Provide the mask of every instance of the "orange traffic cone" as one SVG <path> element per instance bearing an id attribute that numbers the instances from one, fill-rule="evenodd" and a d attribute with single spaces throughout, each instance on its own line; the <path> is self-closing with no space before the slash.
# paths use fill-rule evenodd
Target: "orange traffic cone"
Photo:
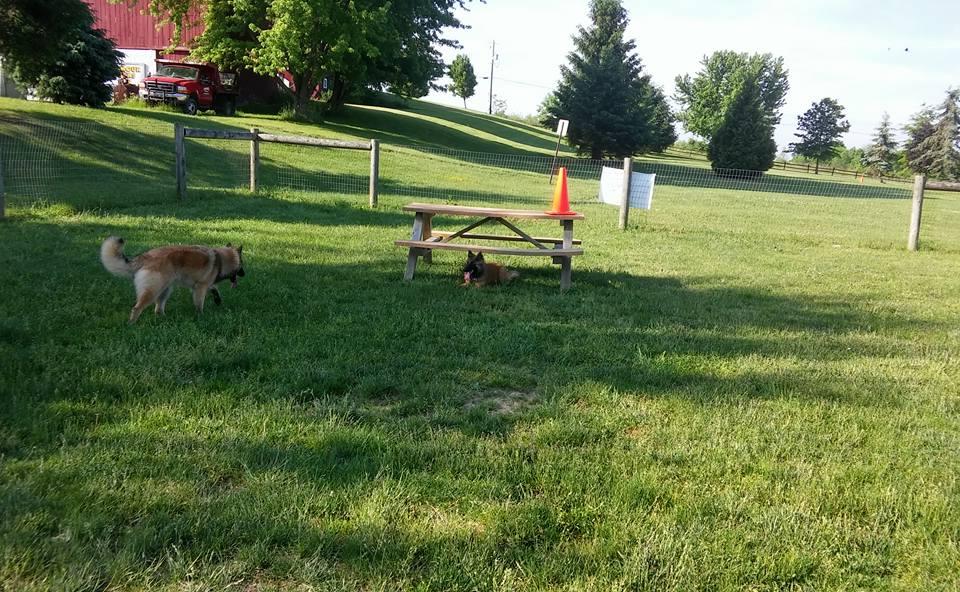
<path id="1" fill-rule="evenodd" d="M 565 166 L 559 169 L 558 179 L 554 192 L 552 209 L 546 213 L 553 215 L 566 215 L 575 213 L 570 210 L 567 182 L 567 174 Z"/>

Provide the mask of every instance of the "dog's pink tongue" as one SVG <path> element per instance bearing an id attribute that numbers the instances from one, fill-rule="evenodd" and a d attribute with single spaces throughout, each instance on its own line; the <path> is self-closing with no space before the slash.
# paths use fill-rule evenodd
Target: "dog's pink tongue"
<path id="1" fill-rule="evenodd" d="M 464 283 L 469 284 L 471 280 L 471 277 L 469 272 L 465 272 L 464 275 Z"/>

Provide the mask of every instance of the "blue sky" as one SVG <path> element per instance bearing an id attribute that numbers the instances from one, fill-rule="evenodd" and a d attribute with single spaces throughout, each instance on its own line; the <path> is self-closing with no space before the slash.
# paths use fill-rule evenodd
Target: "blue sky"
<path id="1" fill-rule="evenodd" d="M 796 118 L 814 102 L 829 95 L 844 104 L 852 128 L 843 141 L 852 146 L 866 145 L 885 110 L 895 125 L 900 126 L 925 103 L 940 103 L 948 86 L 960 86 L 960 2 L 922 0 L 917 2 L 805 0 L 801 3 L 742 1 L 711 2 L 688 0 L 657 2 L 624 0 L 631 19 L 628 34 L 636 41 L 637 51 L 655 82 L 672 95 L 675 75 L 695 72 L 703 55 L 722 49 L 753 52 L 769 52 L 784 57 L 791 86 L 776 137 L 780 150 L 794 139 Z M 572 48 L 571 37 L 578 25 L 587 23 L 587 0 L 489 0 L 484 4 L 474 2 L 458 15 L 470 28 L 449 33 L 463 44 L 463 50 L 444 51 L 448 62 L 459 52 L 468 54 L 479 76 L 488 76 L 491 41 L 496 40 L 498 57 L 494 77 L 494 93 L 506 101 L 508 112 L 530 114 L 559 78 L 559 68 Z M 488 81 L 481 79 L 468 105 L 472 109 L 487 110 Z M 461 100 L 446 93 L 431 93 L 427 100 L 462 106 Z"/>

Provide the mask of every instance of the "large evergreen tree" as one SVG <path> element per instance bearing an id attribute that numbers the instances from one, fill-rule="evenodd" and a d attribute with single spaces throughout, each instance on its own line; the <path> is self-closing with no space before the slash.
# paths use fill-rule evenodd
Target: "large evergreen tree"
<path id="1" fill-rule="evenodd" d="M 95 107 L 102 107 L 112 98 L 112 90 L 107 83 L 120 77 L 120 62 L 122 56 L 111 39 L 106 38 L 103 30 L 83 26 L 75 31 L 60 46 L 59 56 L 54 63 L 45 68 L 42 74 L 35 79 L 21 81 L 35 88 L 36 93 L 39 98 L 59 103 L 65 103 Z"/>
<path id="2" fill-rule="evenodd" d="M 908 165 L 914 173 L 928 174 L 933 164 L 932 155 L 925 152 L 922 148 L 924 142 L 934 134 L 935 130 L 936 113 L 932 108 L 924 106 L 919 112 L 913 115 L 910 122 L 904 127 L 907 137 L 904 147 Z"/>
<path id="3" fill-rule="evenodd" d="M 936 122 L 929 136 L 922 140 L 916 150 L 920 160 L 927 165 L 927 172 L 931 177 L 947 180 L 955 179 L 960 176 L 960 90 L 952 89 L 947 91 L 947 96 L 935 114 Z"/>
<path id="4" fill-rule="evenodd" d="M 798 129 L 800 133 L 794 134 L 800 141 L 790 144 L 790 149 L 794 154 L 815 160 L 815 174 L 819 173 L 819 165 L 822 160 L 828 160 L 834 157 L 842 146 L 840 136 L 850 130 L 849 122 L 844 119 L 844 109 L 836 100 L 829 98 L 824 98 L 810 107 L 805 113 L 798 117 Z"/>
<path id="5" fill-rule="evenodd" d="M 462 98 L 464 103 L 464 108 L 466 108 L 466 99 L 471 97 L 475 94 L 475 90 L 477 83 L 477 79 L 471 62 L 468 56 L 461 54 L 454 59 L 449 68 L 449 75 L 452 81 L 450 89 L 454 95 Z"/>
<path id="6" fill-rule="evenodd" d="M 674 144 L 677 138 L 674 122 L 676 118 L 670 107 L 665 94 L 661 88 L 649 83 L 644 86 L 641 95 L 641 104 L 648 117 L 649 134 L 646 149 L 655 152 L 662 152 Z"/>
<path id="7" fill-rule="evenodd" d="M 893 169 L 897 156 L 896 152 L 897 144 L 892 135 L 889 114 L 885 112 L 877 129 L 872 143 L 866 151 L 863 160 L 863 165 L 869 170 L 881 177 Z"/>
<path id="8" fill-rule="evenodd" d="M 776 144 L 773 138 L 773 126 L 764 105 L 759 84 L 751 77 L 743 79 L 719 127 L 714 133 L 708 148 L 708 157 L 715 172 L 722 175 L 749 176 L 756 176 L 769 169 L 773 164 L 776 154 Z"/>
<path id="9" fill-rule="evenodd" d="M 93 16 L 87 4 L 81 0 L 0 0 L 0 56 L 7 62 L 7 66 L 19 72 L 19 76 L 28 80 L 34 80 L 43 74 L 46 68 L 62 57 L 62 44 L 76 35 L 76 31 L 90 28 L 93 23 Z"/>
<path id="10" fill-rule="evenodd" d="M 575 49 L 568 56 L 569 63 L 561 68 L 561 80 L 556 92 L 556 108 L 555 117 L 569 119 L 568 142 L 596 160 L 606 155 L 621 157 L 651 149 L 654 139 L 655 105 L 650 103 L 659 96 L 649 90 L 651 84 L 648 76 L 643 75 L 640 58 L 634 53 L 635 42 L 624 37 L 628 20 L 627 13 L 619 0 L 590 0 L 590 27 L 579 27 L 573 40 Z M 669 110 L 664 100 L 662 108 Z"/>
<path id="11" fill-rule="evenodd" d="M 684 124 L 685 129 L 709 141 L 725 119 L 727 111 L 736 97 L 746 78 L 752 78 L 758 87 L 764 113 L 774 127 L 780 120 L 780 111 L 785 101 L 785 96 L 789 88 L 788 75 L 782 57 L 775 57 L 771 54 L 750 54 L 731 51 L 718 51 L 709 56 L 704 56 L 701 62 L 702 68 L 695 76 L 685 75 L 675 79 L 677 91 L 673 98 L 681 107 L 678 117 Z"/>

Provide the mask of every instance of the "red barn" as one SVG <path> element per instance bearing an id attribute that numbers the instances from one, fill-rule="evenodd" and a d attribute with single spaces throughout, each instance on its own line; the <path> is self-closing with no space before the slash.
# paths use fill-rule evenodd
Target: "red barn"
<path id="1" fill-rule="evenodd" d="M 184 28 L 177 46 L 170 48 L 175 28 L 169 24 L 158 26 L 158 20 L 148 13 L 146 0 L 136 0 L 133 4 L 126 2 L 115 4 L 107 0 L 84 0 L 91 6 L 96 18 L 96 26 L 105 30 L 108 37 L 114 40 L 118 49 L 124 53 L 123 68 L 129 80 L 135 83 L 144 77 L 154 73 L 157 68 L 156 59 L 181 59 L 187 55 L 192 41 L 203 32 L 200 10 L 193 9 L 187 18 L 187 22 L 196 24 Z M 271 100 L 279 91 L 277 78 L 258 75 L 248 70 L 240 71 L 241 104 L 254 100 Z"/>
<path id="2" fill-rule="evenodd" d="M 125 69 L 129 78 L 134 82 L 156 70 L 156 59 L 173 54 L 185 55 L 192 40 L 203 32 L 203 24 L 186 27 L 182 33 L 180 42 L 171 53 L 167 51 L 172 42 L 174 30 L 173 25 L 167 24 L 158 27 L 158 20 L 149 14 L 146 0 L 138 0 L 132 5 L 126 2 L 115 4 L 107 0 L 86 0 L 96 16 L 96 27 L 104 29 L 108 37 L 114 40 L 119 50 L 123 52 Z M 188 22 L 200 22 L 199 12 L 194 12 L 188 16 Z"/>

